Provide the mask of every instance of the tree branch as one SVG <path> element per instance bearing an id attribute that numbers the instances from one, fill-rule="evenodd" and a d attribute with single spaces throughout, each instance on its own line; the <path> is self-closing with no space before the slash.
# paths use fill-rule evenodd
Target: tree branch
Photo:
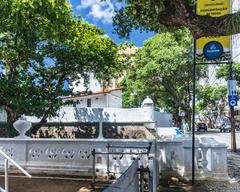
<path id="1" fill-rule="evenodd" d="M 206 36 L 222 36 L 235 34 L 240 33 L 240 13 L 230 14 L 218 17 L 204 16 L 197 15 L 192 12 L 188 5 L 187 1 L 183 0 L 171 0 L 170 2 L 163 12 L 159 15 L 158 19 L 159 23 L 168 27 L 177 27 L 175 28 L 183 27 L 187 27 L 192 33 L 195 38 L 198 38 Z"/>

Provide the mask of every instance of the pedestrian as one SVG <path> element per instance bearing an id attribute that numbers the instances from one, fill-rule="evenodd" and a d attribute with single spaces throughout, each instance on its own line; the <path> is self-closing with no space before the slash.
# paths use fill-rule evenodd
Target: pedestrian
<path id="1" fill-rule="evenodd" d="M 183 128 L 184 134 L 188 133 L 189 131 L 189 126 L 187 122 L 184 122 L 183 124 Z"/>

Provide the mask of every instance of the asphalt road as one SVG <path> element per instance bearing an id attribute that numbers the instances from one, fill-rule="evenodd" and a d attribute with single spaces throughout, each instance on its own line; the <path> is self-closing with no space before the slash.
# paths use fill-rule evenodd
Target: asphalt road
<path id="1" fill-rule="evenodd" d="M 225 132 L 222 133 L 218 130 L 220 129 L 208 129 L 208 131 L 196 131 L 196 135 L 199 137 L 211 137 L 220 142 L 225 143 L 227 144 L 230 149 L 231 143 L 231 132 Z M 240 149 L 240 132 L 238 131 L 237 130 L 236 135 L 237 148 Z"/>

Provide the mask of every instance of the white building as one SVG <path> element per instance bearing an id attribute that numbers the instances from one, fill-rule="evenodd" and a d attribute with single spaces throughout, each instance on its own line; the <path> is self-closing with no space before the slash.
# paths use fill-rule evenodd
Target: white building
<path id="1" fill-rule="evenodd" d="M 64 98 L 64 101 L 68 101 L 70 100 L 77 104 L 75 106 L 78 108 L 90 107 L 101 108 L 122 108 L 122 88 L 114 88 L 116 89 L 112 89 L 104 91 L 96 92 L 91 94 L 87 94 L 76 96 L 71 96 Z"/>
<path id="2" fill-rule="evenodd" d="M 84 79 L 80 76 L 79 75 L 79 80 L 73 83 L 74 84 L 70 87 L 73 88 L 73 92 L 76 93 L 81 92 L 90 91 L 94 93 L 96 92 L 100 92 L 106 89 L 113 89 L 117 88 L 116 83 L 117 85 L 118 80 L 117 78 L 113 78 L 108 82 L 107 87 L 104 87 L 103 83 L 102 81 L 95 78 L 94 74 L 91 73 L 89 76 L 89 81 L 87 85 L 84 84 Z"/>
<path id="3" fill-rule="evenodd" d="M 96 78 L 93 73 L 90 73 L 89 76 L 89 81 L 86 86 L 84 83 L 84 79 L 80 76 L 79 75 L 79 79 L 72 84 L 71 88 L 73 88 L 73 92 L 75 93 L 87 91 L 90 91 L 94 93 L 97 92 L 101 92 L 105 90 L 115 89 L 118 88 L 117 84 L 122 81 L 122 77 L 114 77 L 107 82 Z M 132 46 L 134 47 L 128 47 L 119 51 L 119 53 L 122 57 L 120 59 L 124 64 L 125 57 L 127 58 L 136 52 L 137 48 L 138 47 Z M 128 58 L 125 62 L 129 62 Z M 106 85 L 103 84 L 105 83 Z"/>

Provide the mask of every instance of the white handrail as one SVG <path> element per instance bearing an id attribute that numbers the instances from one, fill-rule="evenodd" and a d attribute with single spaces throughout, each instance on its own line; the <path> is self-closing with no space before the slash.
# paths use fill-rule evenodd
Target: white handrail
<path id="1" fill-rule="evenodd" d="M 26 171 L 17 163 L 7 155 L 0 149 L 0 154 L 4 157 L 14 165 L 25 175 L 30 178 L 32 178 L 32 176 Z"/>

